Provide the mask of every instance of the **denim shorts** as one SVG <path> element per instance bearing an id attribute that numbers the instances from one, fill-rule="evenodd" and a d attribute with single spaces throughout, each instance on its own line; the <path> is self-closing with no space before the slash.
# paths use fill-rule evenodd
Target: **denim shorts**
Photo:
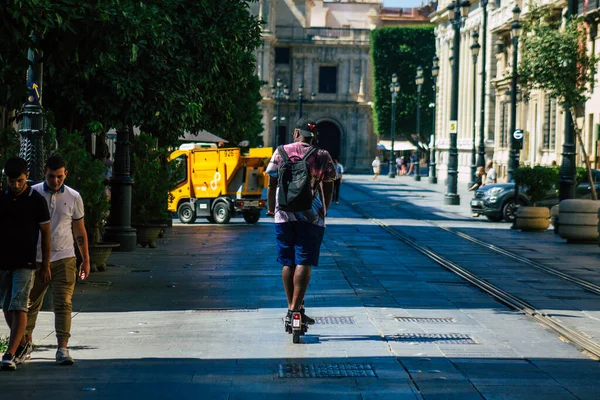
<path id="1" fill-rule="evenodd" d="M 318 265 L 321 244 L 323 239 L 325 228 L 311 223 L 298 221 L 294 222 L 275 223 L 277 250 L 277 262 L 285 266 L 307 265 L 314 266 Z"/>
<path id="2" fill-rule="evenodd" d="M 22 311 L 27 312 L 29 305 L 29 295 L 33 285 L 35 274 L 35 269 L 16 269 L 14 270 L 0 270 L 0 298 L 3 311 Z"/>

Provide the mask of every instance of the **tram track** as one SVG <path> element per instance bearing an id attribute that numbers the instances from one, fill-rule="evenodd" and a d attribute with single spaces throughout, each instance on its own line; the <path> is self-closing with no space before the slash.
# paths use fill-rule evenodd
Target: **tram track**
<path id="1" fill-rule="evenodd" d="M 420 243 L 415 239 L 393 228 L 383 221 L 373 216 L 355 203 L 346 202 L 351 208 L 374 224 L 379 226 L 393 236 L 443 267 L 454 273 L 507 306 L 523 313 L 539 323 L 547 327 L 597 360 L 600 360 L 600 344 L 568 326 L 555 318 L 537 309 L 526 301 L 479 277 L 479 276 L 428 247 Z M 423 220 L 419 218 L 423 222 L 456 236 L 526 265 L 536 270 L 569 282 L 593 294 L 600 295 L 600 286 L 539 263 L 461 232 L 440 225 L 432 221 Z M 377 198 L 358 185 L 351 184 L 352 188 L 372 198 Z M 410 214 L 410 210 L 405 210 Z"/>

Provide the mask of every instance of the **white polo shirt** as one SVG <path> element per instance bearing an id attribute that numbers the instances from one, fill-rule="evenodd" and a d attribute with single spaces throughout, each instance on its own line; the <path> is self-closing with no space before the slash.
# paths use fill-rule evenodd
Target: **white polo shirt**
<path id="1" fill-rule="evenodd" d="M 56 193 L 51 192 L 44 181 L 31 187 L 44 196 L 48 204 L 50 216 L 50 225 L 52 246 L 51 247 L 51 262 L 67 258 L 75 257 L 74 242 L 72 227 L 72 222 L 84 218 L 84 207 L 82 199 L 78 192 L 64 184 Z M 39 237 L 36 261 L 40 263 L 42 259 L 41 244 L 41 239 Z"/>

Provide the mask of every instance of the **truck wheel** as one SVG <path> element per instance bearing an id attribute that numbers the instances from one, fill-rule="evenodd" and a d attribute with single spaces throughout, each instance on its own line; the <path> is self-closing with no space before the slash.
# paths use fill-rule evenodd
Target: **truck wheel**
<path id="1" fill-rule="evenodd" d="M 230 221 L 231 215 L 229 205 L 223 202 L 220 202 L 215 205 L 213 209 L 213 217 L 216 223 L 219 224 L 226 224 Z"/>
<path id="2" fill-rule="evenodd" d="M 186 224 L 190 224 L 195 222 L 196 218 L 196 214 L 192 207 L 193 206 L 189 203 L 182 203 L 178 208 L 178 213 L 179 219 L 182 223 Z"/>
<path id="3" fill-rule="evenodd" d="M 248 211 L 243 213 L 243 217 L 245 221 L 249 224 L 254 224 L 258 222 L 260 218 L 260 211 Z"/>

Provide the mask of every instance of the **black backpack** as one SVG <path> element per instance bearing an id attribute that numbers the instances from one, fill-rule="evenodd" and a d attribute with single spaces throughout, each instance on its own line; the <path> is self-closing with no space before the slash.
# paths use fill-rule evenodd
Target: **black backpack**
<path id="1" fill-rule="evenodd" d="M 277 148 L 283 159 L 283 163 L 278 171 L 278 202 L 280 210 L 289 211 L 306 211 L 312 208 L 313 197 L 310 172 L 307 161 L 308 157 L 316 151 L 316 147 L 311 147 L 305 155 L 301 158 L 295 157 L 294 161 L 290 160 L 282 145 Z"/>

